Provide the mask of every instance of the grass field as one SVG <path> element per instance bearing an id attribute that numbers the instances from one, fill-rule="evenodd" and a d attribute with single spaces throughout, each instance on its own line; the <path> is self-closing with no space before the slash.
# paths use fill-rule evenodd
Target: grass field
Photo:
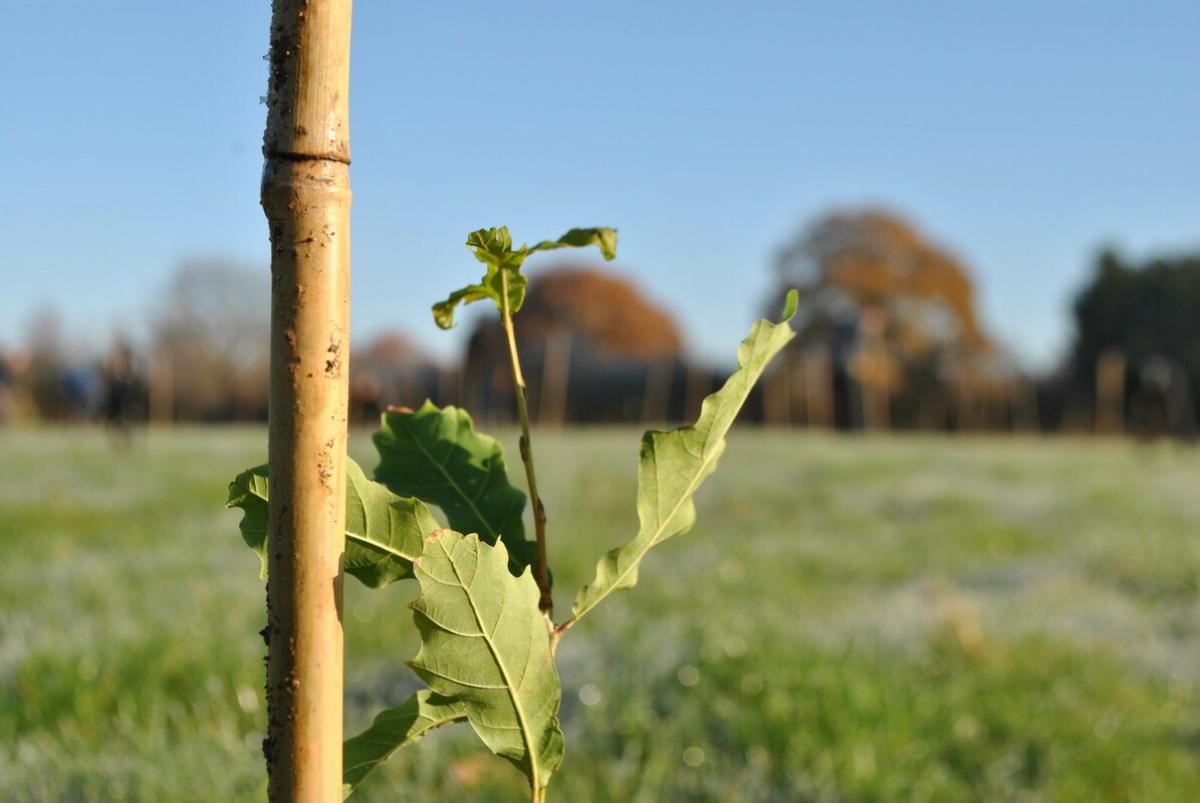
<path id="1" fill-rule="evenodd" d="M 875 439 L 737 432 L 719 472 L 700 493 L 700 525 L 652 554 L 636 589 L 615 596 L 572 633 L 560 649 L 569 758 L 552 790 L 555 803 L 686 801 L 1080 801 L 1196 802 L 1200 795 L 1200 452 L 1111 442 L 899 438 Z M 239 541 L 236 513 L 222 509 L 228 479 L 265 454 L 265 432 L 247 428 L 150 433 L 122 454 L 95 431 L 0 432 L 0 801 L 255 801 L 265 797 L 261 765 L 263 592 L 255 558 Z M 602 550 L 631 535 L 638 432 L 590 430 L 536 435 L 548 503 L 559 606 L 565 609 Z M 403 662 L 415 653 L 406 582 L 372 593 L 347 582 L 347 730 L 361 729 L 381 705 L 398 703 L 416 686 Z M 520 801 L 522 780 L 461 726 L 443 730 L 396 760 L 363 789 L 362 801 Z M 374 463 L 367 434 L 356 434 L 352 451 L 369 470 Z"/>

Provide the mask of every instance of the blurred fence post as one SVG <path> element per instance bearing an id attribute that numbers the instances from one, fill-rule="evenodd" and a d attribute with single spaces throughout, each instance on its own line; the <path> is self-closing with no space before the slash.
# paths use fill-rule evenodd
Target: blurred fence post
<path id="1" fill-rule="evenodd" d="M 1019 379 L 1015 388 L 1018 395 L 1016 405 L 1019 412 L 1019 419 L 1021 423 L 1021 431 L 1035 433 L 1041 432 L 1040 412 L 1036 387 L 1032 381 L 1027 379 Z"/>
<path id="2" fill-rule="evenodd" d="M 461 408 L 464 404 L 463 399 L 463 370 L 461 366 L 445 365 L 440 365 L 438 369 L 438 393 L 441 398 L 440 405 L 445 406 L 453 405 Z"/>
<path id="3" fill-rule="evenodd" d="M 174 401 L 173 397 L 174 381 L 173 366 L 169 355 L 161 348 L 156 348 L 151 351 L 149 359 L 147 389 L 148 387 L 148 417 L 150 422 L 158 424 L 173 424 L 173 413 Z"/>
<path id="4" fill-rule="evenodd" d="M 698 420 L 703 400 L 710 392 L 712 379 L 709 370 L 703 366 L 689 361 L 685 366 L 686 377 L 685 381 L 684 420 L 690 422 Z"/>
<path id="5" fill-rule="evenodd" d="M 762 379 L 763 418 L 766 425 L 785 427 L 790 426 L 790 386 L 787 367 L 789 363 L 789 356 L 785 350 L 774 371 Z"/>
<path id="6" fill-rule="evenodd" d="M 543 364 L 539 386 L 538 424 L 544 426 L 561 427 L 565 420 L 569 387 L 572 344 L 573 337 L 571 330 L 555 331 L 546 339 L 543 355 Z"/>
<path id="7" fill-rule="evenodd" d="M 804 383 L 806 398 L 805 403 L 809 426 L 828 429 L 833 427 L 833 377 L 832 362 L 827 349 L 808 350 L 804 356 Z"/>
<path id="8" fill-rule="evenodd" d="M 673 362 L 669 357 L 650 358 L 646 363 L 646 379 L 642 413 L 643 422 L 663 423 L 669 419 L 669 408 Z"/>
<path id="9" fill-rule="evenodd" d="M 1118 434 L 1122 432 L 1124 427 L 1125 382 L 1126 362 L 1124 354 L 1120 349 L 1110 348 L 1101 353 L 1097 361 L 1096 372 L 1096 411 L 1095 424 L 1096 432 L 1100 434 Z"/>

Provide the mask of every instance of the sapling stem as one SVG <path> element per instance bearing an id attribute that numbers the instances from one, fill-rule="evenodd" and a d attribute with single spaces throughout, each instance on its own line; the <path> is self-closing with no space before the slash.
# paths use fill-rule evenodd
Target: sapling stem
<path id="1" fill-rule="evenodd" d="M 501 317 L 508 345 L 521 431 L 519 446 L 520 455 L 524 466 L 534 518 L 536 538 L 536 580 L 540 593 L 539 608 L 547 617 L 551 617 L 553 604 L 547 559 L 546 538 L 546 513 L 538 491 L 532 451 L 525 383 L 520 364 L 509 297 L 508 271 L 501 269 Z"/>
<path id="2" fill-rule="evenodd" d="M 636 536 L 600 557 L 594 580 L 580 589 L 568 619 L 554 625 L 546 540 L 546 512 L 536 484 L 527 397 L 513 322 L 527 289 L 520 268 L 529 253 L 597 244 L 607 260 L 615 254 L 615 229 L 572 229 L 557 240 L 514 249 L 507 227 L 474 230 L 465 243 L 488 268 L 480 282 L 458 289 L 432 307 L 436 324 L 450 329 L 457 305 L 494 300 L 506 335 L 520 426 L 520 453 L 535 521 L 534 551 L 519 520 L 526 499 L 509 479 L 499 443 L 475 431 L 465 411 L 426 404 L 419 410 L 389 412 L 375 441 L 381 460 L 374 484 L 345 455 L 345 370 L 338 358 L 345 343 L 345 311 L 348 253 L 345 248 L 349 197 L 341 149 L 310 153 L 293 147 L 268 151 L 268 177 L 292 177 L 288 183 L 264 182 L 264 206 L 272 223 L 276 283 L 286 291 L 275 296 L 273 308 L 271 452 L 269 466 L 244 471 L 231 485 L 228 505 L 243 508 L 242 538 L 266 559 L 271 579 L 269 732 L 270 798 L 291 803 L 328 803 L 351 791 L 375 765 L 442 724 L 467 720 L 494 750 L 513 760 L 529 780 L 530 803 L 547 803 L 546 786 L 563 761 L 564 739 L 558 716 L 563 693 L 554 658 L 561 636 L 613 592 L 635 585 L 639 564 L 653 546 L 689 530 L 695 518 L 694 494 L 725 448 L 725 438 L 769 362 L 796 336 L 789 323 L 798 306 L 796 291 L 790 291 L 780 322 L 758 321 L 737 351 L 738 366 L 718 391 L 705 397 L 698 423 L 680 430 L 646 433 L 639 456 Z M 341 721 L 340 581 L 342 566 L 370 588 L 414 576 L 422 591 L 412 606 L 423 646 L 409 665 L 428 686 L 336 751 Z M 276 0 L 276 9 L 343 4 L 348 18 L 349 0 Z M 297 238 L 309 230 L 339 233 L 340 250 Z M 302 601 L 320 601 L 329 638 L 312 617 L 300 617 Z M 301 419 L 322 424 L 320 439 L 296 437 Z M 267 131 L 302 138 L 314 129 L 289 125 Z M 343 520 L 348 496 L 363 532 Z M 425 504 L 440 506 L 450 526 L 442 529 Z M 289 24 L 312 23 L 318 15 L 300 9 Z M 329 386 L 295 382 L 299 373 L 328 380 Z M 520 732 L 521 746 L 510 735 L 495 744 L 496 731 Z M 295 300 L 302 279 L 307 290 L 307 304 Z M 314 560 L 299 560 L 304 545 L 325 549 L 305 553 Z M 543 617 L 546 628 L 520 626 Z M 330 705 L 316 712 L 319 691 Z M 274 105 L 271 119 L 290 107 Z M 284 629 L 287 615 L 298 625 Z"/>

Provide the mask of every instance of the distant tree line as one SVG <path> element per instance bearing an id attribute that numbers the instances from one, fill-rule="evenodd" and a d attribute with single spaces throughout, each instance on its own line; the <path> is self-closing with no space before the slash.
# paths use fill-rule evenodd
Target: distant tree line
<path id="1" fill-rule="evenodd" d="M 774 262 L 774 286 L 767 314 L 774 314 L 787 287 L 799 287 L 798 337 L 746 406 L 745 418 L 770 424 L 855 430 L 1014 431 L 1124 431 L 1191 436 L 1200 417 L 1200 256 L 1160 257 L 1137 264 L 1110 250 L 1102 253 L 1073 307 L 1074 340 L 1060 365 L 1043 376 L 1027 375 L 979 322 L 970 270 L 959 258 L 894 213 L 873 208 L 832 212 L 808 224 L 780 248 Z M 116 335 L 103 354 L 73 354 L 53 313 L 42 313 L 31 321 L 23 348 L 0 350 L 0 420 L 264 421 L 267 408 L 268 276 L 221 260 L 182 264 L 155 301 L 147 336 L 138 348 Z M 533 273 L 518 333 L 533 415 L 542 425 L 687 421 L 698 416 L 700 401 L 732 371 L 733 364 L 711 365 L 691 356 L 671 315 L 607 268 L 562 264 Z M 401 332 L 388 332 L 353 346 L 351 358 L 351 416 L 366 424 L 390 405 L 460 404 L 486 420 L 512 420 L 513 396 L 502 331 L 494 318 L 478 318 L 457 364 L 438 363 Z"/>

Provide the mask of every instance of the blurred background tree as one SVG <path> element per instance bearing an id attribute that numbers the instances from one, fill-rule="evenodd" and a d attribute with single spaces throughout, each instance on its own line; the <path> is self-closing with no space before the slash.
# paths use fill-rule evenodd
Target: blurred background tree
<path id="1" fill-rule="evenodd" d="M 929 241 L 912 225 L 893 213 L 874 209 L 832 213 L 813 222 L 779 251 L 775 268 L 780 285 L 801 289 L 801 325 L 805 331 L 831 330 L 848 315 L 857 315 L 862 309 L 877 308 L 887 314 L 885 337 L 903 355 L 920 356 L 934 349 L 956 347 L 976 349 L 988 346 L 975 315 L 972 283 L 965 266 L 945 250 Z"/>
<path id="2" fill-rule="evenodd" d="M 976 314 L 973 282 L 964 264 L 901 217 L 885 210 L 867 209 L 832 212 L 809 224 L 777 253 L 773 308 L 789 287 L 800 289 L 799 335 L 782 370 L 803 378 L 809 421 L 842 427 L 886 428 L 890 425 L 970 428 L 981 400 L 1009 398 L 1016 373 L 1009 358 L 984 332 Z"/>
<path id="3" fill-rule="evenodd" d="M 1195 390 L 1200 382 L 1200 255 L 1151 258 L 1139 264 L 1110 249 L 1098 254 L 1091 280 L 1078 295 L 1073 306 L 1075 331 L 1068 368 L 1074 396 L 1092 407 L 1104 390 L 1099 371 L 1106 359 L 1125 373 L 1114 380 L 1124 387 L 1119 402 L 1132 427 L 1145 434 L 1173 433 L 1187 435 L 1195 433 L 1198 413 Z"/>
<path id="4" fill-rule="evenodd" d="M 449 389 L 443 386 L 442 372 L 407 334 L 394 330 L 381 333 L 360 346 L 352 341 L 350 365 L 350 416 L 353 423 L 377 424 L 380 413 L 390 404 L 416 405 L 426 398 L 431 398 L 443 405 L 457 401 L 446 396 Z"/>
<path id="5" fill-rule="evenodd" d="M 60 319 L 56 311 L 51 308 L 43 308 L 33 315 L 28 323 L 25 335 L 24 367 L 27 372 L 26 383 L 29 399 L 38 417 L 47 420 L 58 420 L 68 417 L 71 405 L 70 384 L 68 380 L 68 358 Z"/>
<path id="6" fill-rule="evenodd" d="M 644 297 L 632 283 L 604 271 L 573 265 L 559 265 L 533 273 L 517 328 L 518 346 L 531 397 L 530 404 L 540 422 L 638 420 L 647 417 L 670 418 L 673 396 L 681 370 L 682 338 L 673 317 Z M 470 339 L 464 366 L 464 383 L 468 408 L 480 411 L 486 417 L 511 417 L 512 390 L 503 331 L 494 317 L 479 318 Z"/>
<path id="7" fill-rule="evenodd" d="M 151 336 L 151 411 L 154 418 L 196 420 L 265 419 L 267 406 L 267 375 L 269 355 L 269 272 L 221 260 L 185 261 L 175 272 L 159 302 Z"/>

